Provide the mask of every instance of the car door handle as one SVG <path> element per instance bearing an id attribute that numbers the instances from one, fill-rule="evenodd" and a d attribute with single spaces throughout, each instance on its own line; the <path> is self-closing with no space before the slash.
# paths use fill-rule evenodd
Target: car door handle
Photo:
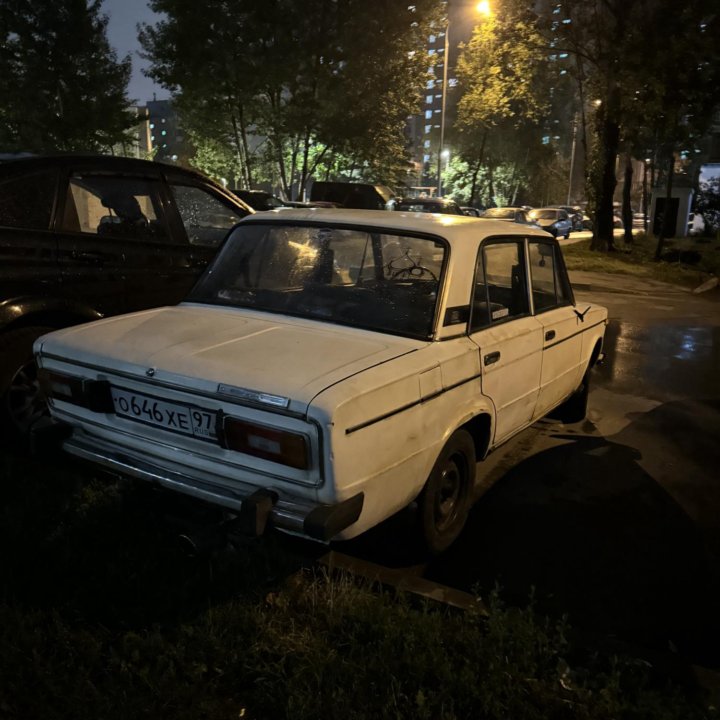
<path id="1" fill-rule="evenodd" d="M 496 363 L 500 359 L 501 355 L 500 351 L 495 351 L 497 352 L 490 353 L 484 356 L 484 365 L 487 366 Z"/>
<path id="2" fill-rule="evenodd" d="M 556 334 L 554 330 L 550 330 L 545 333 L 545 340 L 548 341 L 552 340 L 555 338 Z"/>

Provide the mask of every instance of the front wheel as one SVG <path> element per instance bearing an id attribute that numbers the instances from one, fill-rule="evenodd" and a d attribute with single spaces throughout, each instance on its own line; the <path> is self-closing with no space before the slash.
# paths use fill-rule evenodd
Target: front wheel
<path id="1" fill-rule="evenodd" d="M 476 459 L 473 439 L 466 430 L 457 430 L 449 439 L 439 456 L 419 497 L 418 503 L 422 537 L 427 550 L 434 556 L 446 550 L 457 538 L 465 525 L 470 507 L 476 467 Z"/>
<path id="2" fill-rule="evenodd" d="M 34 423 L 48 411 L 40 390 L 37 375 L 37 368 L 32 351 L 34 340 L 53 329 L 46 327 L 26 327 L 0 334 L 0 424 L 12 438 L 26 438 Z"/>

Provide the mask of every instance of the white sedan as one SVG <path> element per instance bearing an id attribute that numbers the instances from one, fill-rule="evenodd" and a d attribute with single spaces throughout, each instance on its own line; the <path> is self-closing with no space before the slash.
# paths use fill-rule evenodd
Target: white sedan
<path id="1" fill-rule="evenodd" d="M 607 313 L 600 305 L 576 306 L 557 240 L 533 227 L 461 216 L 340 210 L 288 210 L 251 215 L 236 227 L 185 303 L 102 320 L 54 332 L 37 340 L 35 350 L 52 417 L 63 431 L 65 451 L 104 467 L 212 503 L 237 516 L 251 532 L 262 532 L 267 522 L 284 530 L 324 541 L 355 537 L 415 501 L 420 532 L 430 552 L 440 553 L 459 535 L 468 514 L 478 463 L 496 447 L 554 409 L 568 422 L 585 417 L 590 367 L 600 358 Z"/>

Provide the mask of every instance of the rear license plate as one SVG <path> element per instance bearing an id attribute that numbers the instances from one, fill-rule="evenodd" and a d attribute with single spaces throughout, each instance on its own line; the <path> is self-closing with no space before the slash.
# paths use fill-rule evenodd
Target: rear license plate
<path id="1" fill-rule="evenodd" d="M 217 414 L 197 407 L 169 402 L 139 393 L 119 388 L 112 387 L 111 391 L 115 413 L 120 416 L 179 433 L 213 441 L 217 438 L 216 431 Z"/>

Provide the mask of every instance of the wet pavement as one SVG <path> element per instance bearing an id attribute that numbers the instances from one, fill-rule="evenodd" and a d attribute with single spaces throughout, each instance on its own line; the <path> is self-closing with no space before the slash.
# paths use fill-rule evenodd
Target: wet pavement
<path id="1" fill-rule="evenodd" d="M 691 662 L 720 667 L 720 499 L 720 292 L 701 297 L 663 283 L 579 272 L 573 278 L 579 303 L 597 302 L 609 308 L 605 363 L 594 371 L 587 421 L 572 426 L 545 419 L 516 437 L 478 466 L 484 492 L 473 508 L 469 522 L 457 543 L 443 555 L 425 564 L 413 546 L 396 540 L 410 535 L 411 511 L 398 515 L 358 540 L 337 545 L 343 552 L 456 588 L 485 596 L 498 584 L 506 601 L 525 604 L 532 595 L 539 610 L 567 617 L 580 630 L 633 643 L 655 651 L 675 653 Z"/>

